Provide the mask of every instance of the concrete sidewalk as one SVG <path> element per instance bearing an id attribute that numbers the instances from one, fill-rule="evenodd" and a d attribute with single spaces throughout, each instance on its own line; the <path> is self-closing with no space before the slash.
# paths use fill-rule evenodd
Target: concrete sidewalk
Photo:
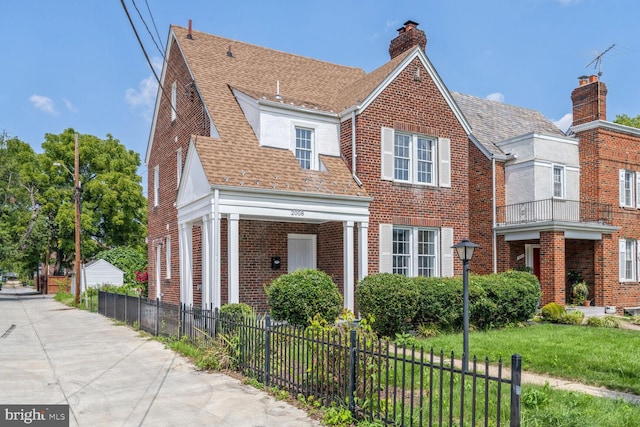
<path id="1" fill-rule="evenodd" d="M 318 422 L 309 418 L 304 412 L 224 374 L 198 372 L 188 360 L 167 349 L 160 342 L 144 338 L 130 328 L 116 326 L 108 319 L 96 314 L 70 308 L 53 300 L 51 296 L 23 295 L 29 287 L 4 287 L 0 293 L 0 404 L 70 404 L 70 426 L 205 426 L 291 426 L 321 426 Z"/>

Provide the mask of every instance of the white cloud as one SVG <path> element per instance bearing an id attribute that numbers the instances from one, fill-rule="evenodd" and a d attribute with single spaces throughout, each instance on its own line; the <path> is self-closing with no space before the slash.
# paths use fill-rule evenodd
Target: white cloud
<path id="1" fill-rule="evenodd" d="M 29 99 L 34 106 L 38 109 L 48 114 L 53 115 L 58 115 L 59 113 L 55 108 L 55 104 L 52 99 L 45 96 L 37 95 L 33 94 Z"/>
<path id="2" fill-rule="evenodd" d="M 561 130 L 566 133 L 566 132 L 572 124 L 573 120 L 573 118 L 572 113 L 567 113 L 560 119 L 556 121 L 553 121 L 554 126 L 555 125 Z"/>
<path id="3" fill-rule="evenodd" d="M 487 99 L 489 100 L 498 102 L 503 103 L 505 99 L 505 97 L 502 93 L 498 92 L 494 92 L 486 96 Z"/>
<path id="4" fill-rule="evenodd" d="M 156 98 L 158 85 L 153 75 L 152 75 L 140 81 L 138 90 L 132 88 L 126 89 L 125 98 L 126 102 L 132 107 L 140 109 L 145 120 L 151 121 L 154 107 L 154 102 Z"/>
<path id="5" fill-rule="evenodd" d="M 158 84 L 153 74 L 139 82 L 137 89 L 132 88 L 128 88 L 125 93 L 125 100 L 130 106 L 141 109 L 143 115 L 147 120 L 151 120 L 154 104 L 156 97 L 158 88 Z M 162 58 L 154 57 L 152 60 L 152 65 L 158 74 L 162 68 Z"/>
<path id="6" fill-rule="evenodd" d="M 71 112 L 77 112 L 78 110 L 70 101 L 64 98 L 63 97 L 63 101 L 67 109 Z"/>

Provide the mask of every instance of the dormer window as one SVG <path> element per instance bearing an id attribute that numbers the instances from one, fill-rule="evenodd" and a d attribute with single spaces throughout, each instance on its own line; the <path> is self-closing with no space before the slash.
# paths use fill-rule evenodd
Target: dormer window
<path id="1" fill-rule="evenodd" d="M 299 127 L 295 127 L 296 138 L 295 143 L 295 156 L 302 169 L 311 169 L 313 166 L 313 157 L 314 133 L 313 129 Z"/>

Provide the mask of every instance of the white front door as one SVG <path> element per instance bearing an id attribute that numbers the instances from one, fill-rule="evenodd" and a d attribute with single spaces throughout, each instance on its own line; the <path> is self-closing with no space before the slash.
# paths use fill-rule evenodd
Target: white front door
<path id="1" fill-rule="evenodd" d="M 290 273 L 300 269 L 309 268 L 316 269 L 316 235 L 298 234 L 288 234 L 288 272 Z"/>

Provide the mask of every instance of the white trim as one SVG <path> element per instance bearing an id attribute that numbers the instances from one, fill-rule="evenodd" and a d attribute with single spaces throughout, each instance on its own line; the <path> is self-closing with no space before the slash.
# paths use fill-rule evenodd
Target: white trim
<path id="1" fill-rule="evenodd" d="M 165 255 L 166 261 L 165 259 L 166 265 L 166 279 L 171 279 L 172 268 L 171 267 L 171 237 L 170 235 L 166 235 L 165 240 Z"/>
<path id="2" fill-rule="evenodd" d="M 607 121 L 599 120 L 593 121 L 570 127 L 568 131 L 569 132 L 577 133 L 589 130 L 598 129 L 602 128 L 611 131 L 625 133 L 630 134 L 636 136 L 640 136 L 640 129 Z"/>
<path id="3" fill-rule="evenodd" d="M 368 268 L 368 222 L 359 222 L 358 225 L 358 281 L 363 279 L 369 275 Z"/>
<path id="4" fill-rule="evenodd" d="M 525 266 L 530 268 L 533 270 L 534 266 L 534 262 L 533 258 L 534 254 L 533 250 L 537 248 L 538 249 L 542 248 L 540 244 L 525 244 Z"/>
<path id="5" fill-rule="evenodd" d="M 355 266 L 354 257 L 355 259 L 354 252 L 355 248 L 354 241 L 354 221 L 347 221 L 343 223 L 343 245 L 344 285 L 343 287 L 344 307 L 352 312 L 354 311 L 355 290 L 354 273 Z"/>
<path id="6" fill-rule="evenodd" d="M 155 259 L 156 265 L 155 271 L 156 279 L 156 299 L 160 300 L 162 299 L 161 284 L 161 249 L 161 245 L 157 245 L 155 249 L 156 249 Z"/>

